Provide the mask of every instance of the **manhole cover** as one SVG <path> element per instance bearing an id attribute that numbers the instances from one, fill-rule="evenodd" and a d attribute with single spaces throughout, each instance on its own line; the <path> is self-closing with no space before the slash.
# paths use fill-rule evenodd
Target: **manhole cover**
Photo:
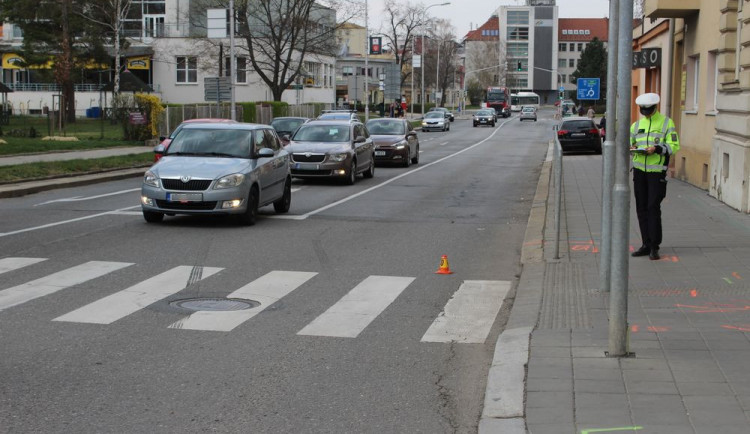
<path id="1" fill-rule="evenodd" d="M 193 298 L 171 301 L 170 305 L 195 311 L 233 311 L 250 309 L 259 306 L 259 302 L 251 300 L 223 298 Z"/>

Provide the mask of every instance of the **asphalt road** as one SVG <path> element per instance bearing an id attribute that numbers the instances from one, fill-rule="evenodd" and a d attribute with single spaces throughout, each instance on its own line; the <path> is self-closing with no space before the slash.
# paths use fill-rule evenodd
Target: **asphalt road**
<path id="1" fill-rule="evenodd" d="M 242 227 L 222 218 L 166 217 L 163 224 L 145 224 L 139 206 L 140 179 L 122 180 L 0 200 L 0 432 L 387 432 L 476 433 L 494 344 L 506 320 L 518 274 L 521 245 L 538 177 L 552 131 L 552 112 L 541 111 L 539 122 L 522 123 L 515 117 L 491 127 L 472 128 L 471 121 L 457 119 L 449 132 L 420 133 L 420 164 L 406 168 L 377 166 L 374 179 L 359 179 L 354 186 L 295 180 L 290 214 L 279 217 L 267 206 L 254 227 Z M 193 298 L 223 298 L 237 290 L 260 305 L 249 310 L 198 316 L 172 302 Z M 432 324 L 449 318 L 458 306 L 465 317 L 486 318 L 486 330 L 471 323 L 450 323 L 443 329 Z M 493 309 L 485 294 L 466 290 L 475 288 L 511 288 L 504 303 Z M 453 275 L 434 274 L 446 254 Z M 221 331 L 207 329 L 227 321 L 235 327 Z"/>

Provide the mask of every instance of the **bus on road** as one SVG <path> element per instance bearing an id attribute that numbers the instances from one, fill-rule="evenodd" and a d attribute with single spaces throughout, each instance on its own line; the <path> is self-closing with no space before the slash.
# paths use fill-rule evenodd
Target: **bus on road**
<path id="1" fill-rule="evenodd" d="M 487 108 L 493 108 L 497 114 L 506 118 L 510 116 L 510 93 L 508 88 L 504 87 L 490 87 L 484 90 L 484 98 Z"/>
<path id="2" fill-rule="evenodd" d="M 511 95 L 511 111 L 521 111 L 522 107 L 526 106 L 530 106 L 536 109 L 540 108 L 539 107 L 540 99 L 539 95 L 533 92 L 519 92 Z"/>

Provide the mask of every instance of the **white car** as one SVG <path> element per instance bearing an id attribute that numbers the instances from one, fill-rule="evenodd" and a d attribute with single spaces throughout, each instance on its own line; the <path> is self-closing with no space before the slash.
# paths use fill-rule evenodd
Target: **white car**
<path id="1" fill-rule="evenodd" d="M 519 117 L 520 121 L 527 120 L 532 120 L 536 122 L 537 120 L 537 113 L 535 108 L 533 107 L 523 107 L 522 109 Z"/>

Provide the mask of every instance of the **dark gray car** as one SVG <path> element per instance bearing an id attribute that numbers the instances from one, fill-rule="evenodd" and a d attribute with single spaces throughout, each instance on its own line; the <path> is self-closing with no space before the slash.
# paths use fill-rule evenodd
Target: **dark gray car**
<path id="1" fill-rule="evenodd" d="M 356 176 L 361 173 L 365 178 L 373 178 L 375 169 L 374 150 L 373 141 L 367 129 L 361 122 L 345 120 L 313 120 L 300 126 L 291 138 L 286 150 L 292 155 L 291 173 L 294 178 L 337 178 L 349 185 L 355 184 Z"/>
<path id="2" fill-rule="evenodd" d="M 291 175 L 289 167 L 289 155 L 283 148 L 275 131 L 269 125 L 245 124 L 196 123 L 187 125 L 177 134 L 162 158 L 145 173 L 142 188 L 142 212 L 146 221 L 151 223 L 163 221 L 164 215 L 186 214 L 199 215 L 215 214 L 235 215 L 242 224 L 254 225 L 259 208 L 273 203 L 276 213 L 287 213 L 291 203 Z"/>

